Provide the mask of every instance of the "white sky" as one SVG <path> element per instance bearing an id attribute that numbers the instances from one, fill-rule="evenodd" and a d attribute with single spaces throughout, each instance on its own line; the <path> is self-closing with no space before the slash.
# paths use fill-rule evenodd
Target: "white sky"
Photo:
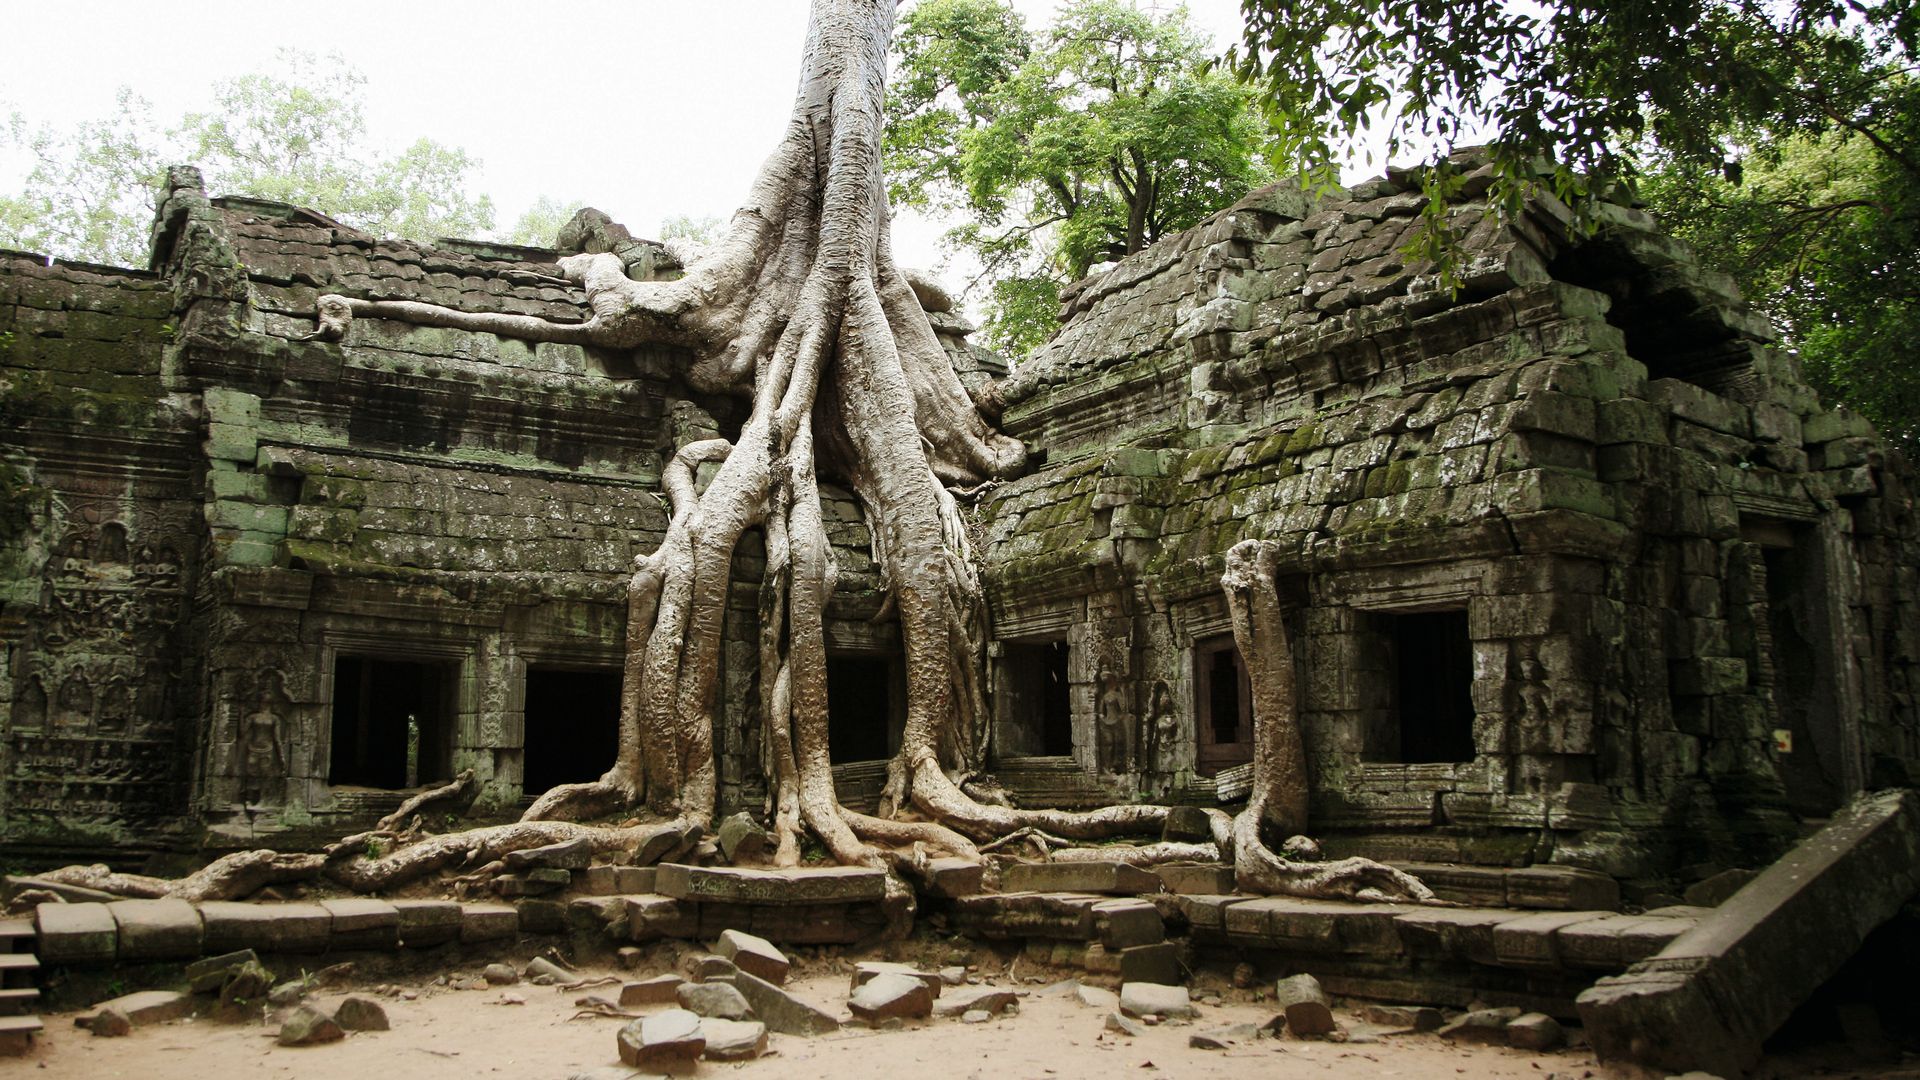
<path id="1" fill-rule="evenodd" d="M 213 81 L 267 68 L 281 46 L 341 56 L 366 75 L 366 114 L 372 143 L 390 152 L 423 135 L 464 149 L 483 160 L 473 187 L 495 199 L 498 226 L 508 228 L 540 194 L 594 205 L 646 236 L 668 215 L 729 217 L 787 121 L 809 7 L 805 0 L 584 0 L 509 3 L 502 0 L 324 0 L 192 0 L 177 4 L 98 0 L 0 0 L 0 21 L 12 46 L 0 71 L 0 117 L 17 109 L 32 128 L 44 123 L 60 128 L 110 112 L 117 88 L 125 84 L 150 101 L 161 124 L 208 105 Z M 1188 0 L 1194 20 L 1224 50 L 1241 32 L 1238 0 Z M 896 223 L 896 253 L 907 265 L 936 266 L 936 223 Z M 27 169 L 18 156 L 0 148 L 0 185 L 12 187 Z M 1014 0 L 1033 26 L 1049 18 L 1057 0 Z"/>

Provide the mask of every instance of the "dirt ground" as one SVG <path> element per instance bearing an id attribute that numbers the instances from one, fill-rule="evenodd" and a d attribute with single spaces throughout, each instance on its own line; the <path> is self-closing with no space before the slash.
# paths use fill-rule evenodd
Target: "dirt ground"
<path id="1" fill-rule="evenodd" d="M 980 1025 L 942 1018 L 882 1031 L 852 1025 L 817 1039 L 772 1034 L 769 1053 L 757 1061 L 733 1064 L 702 1063 L 698 1075 L 765 1080 L 829 1076 L 839 1080 L 1026 1080 L 1032 1078 L 1067 1080 L 1396 1077 L 1418 1080 L 1453 1076 L 1539 1080 L 1642 1079 L 1599 1066 L 1584 1048 L 1536 1054 L 1501 1047 L 1455 1046 L 1430 1034 L 1378 1035 L 1376 1041 L 1246 1040 L 1223 1051 L 1189 1048 L 1189 1035 L 1235 1024 L 1264 1024 L 1274 1009 L 1233 990 L 1216 1004 L 1200 1004 L 1200 1020 L 1154 1026 L 1137 1038 L 1104 1031 L 1104 1011 L 1080 1004 L 1073 996 L 1021 978 L 1016 988 L 1026 993 L 1017 1012 Z M 474 1080 L 565 1080 L 579 1071 L 619 1066 L 615 1036 L 625 1020 L 576 1017 L 576 1000 L 590 994 L 618 995 L 614 986 L 566 991 L 528 984 L 463 991 L 419 977 L 317 992 L 311 1001 L 329 1012 L 348 992 L 371 995 L 387 1009 L 392 1031 L 349 1034 L 345 1041 L 316 1047 L 280 1047 L 274 1041 L 277 1024 L 230 1024 L 200 1018 L 146 1026 L 123 1038 L 97 1038 L 73 1025 L 73 1013 L 52 1014 L 34 1053 L 25 1059 L 0 1059 L 0 1076 L 26 1075 L 93 1080 L 217 1080 L 287 1076 L 310 1080 Z M 1825 1053 L 1768 1062 L 1763 1076 L 1920 1078 L 1912 1062 L 1861 1069 Z M 789 991 L 847 1020 L 848 975 L 817 963 L 789 982 Z M 584 974 L 641 978 L 665 968 L 632 972 L 590 969 Z M 1342 1022 L 1364 1032 L 1357 1014 L 1342 1013 Z M 1012 986 L 1005 977 L 988 973 L 982 983 Z M 477 976 L 476 966 L 450 975 Z"/>
<path id="2" fill-rule="evenodd" d="M 1351 1043 L 1261 1038 L 1218 1051 L 1189 1048 L 1189 1035 L 1234 1023 L 1265 1023 L 1274 1011 L 1250 1000 L 1201 1005 L 1199 1021 L 1154 1027 L 1138 1038 L 1103 1031 L 1104 1012 L 1028 983 L 1018 1014 L 975 1025 L 942 1018 L 883 1032 L 851 1025 L 823 1038 L 771 1035 L 770 1053 L 753 1063 L 700 1065 L 700 1075 L 775 1078 L 831 1076 L 839 1080 L 899 1080 L 934 1074 L 946 1080 L 1175 1078 L 1402 1077 L 1578 1078 L 1595 1074 L 1591 1055 L 1578 1050 L 1542 1055 L 1492 1047 L 1455 1047 L 1431 1035 L 1398 1035 Z M 350 1034 L 344 1042 L 296 1049 L 275 1044 L 276 1025 L 231 1025 L 196 1018 L 140 1028 L 126 1038 L 97 1038 L 73 1026 L 71 1013 L 51 1015 L 31 1062 L 43 1076 L 96 1080 L 211 1080 L 238 1077 L 458 1080 L 496 1076 L 513 1080 L 564 1080 L 578 1070 L 618 1065 L 615 1035 L 625 1021 L 606 1018 L 574 1019 L 576 998 L 617 988 L 564 991 L 528 984 L 464 991 L 418 981 L 396 985 L 418 995 L 412 1000 L 365 986 L 387 1009 L 392 1031 Z M 789 991 L 846 1019 L 847 975 L 820 971 L 789 982 Z M 330 1011 L 348 990 L 316 993 L 313 1002 Z M 27 1072 L 15 1061 L 0 1063 L 0 1074 Z"/>

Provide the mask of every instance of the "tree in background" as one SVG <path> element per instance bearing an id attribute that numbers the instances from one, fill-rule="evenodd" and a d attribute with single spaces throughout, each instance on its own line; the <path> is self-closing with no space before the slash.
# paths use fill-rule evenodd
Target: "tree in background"
<path id="1" fill-rule="evenodd" d="M 1542 185 L 1567 201 L 1585 226 L 1591 191 L 1653 171 L 1646 189 L 1670 224 L 1739 276 L 1752 298 L 1779 318 L 1829 400 L 1855 405 L 1895 436 L 1915 430 L 1914 380 L 1902 346 L 1912 338 L 1914 203 L 1904 194 L 1920 182 L 1920 151 L 1911 77 L 1917 20 L 1907 0 L 1554 0 L 1532 5 L 1500 0 L 1319 0 L 1305 5 L 1277 0 L 1241 0 L 1247 28 L 1232 62 L 1261 93 L 1280 159 L 1298 160 L 1311 179 L 1332 180 L 1340 163 L 1367 149 L 1425 151 L 1427 192 L 1443 196 L 1459 178 L 1446 157 L 1460 144 L 1490 142 L 1497 171 L 1494 204 L 1509 214 Z M 1418 246 L 1444 266 L 1455 248 L 1435 198 Z"/>
<path id="2" fill-rule="evenodd" d="M 13 117 L 6 137 L 26 149 L 35 163 L 20 193 L 0 196 L 0 244 L 63 257 L 127 265 L 144 265 L 158 179 L 166 165 L 188 160 L 201 166 L 211 191 L 248 195 L 309 207 L 377 235 L 425 241 L 447 235 L 478 236 L 492 230 L 492 201 L 467 195 L 478 161 L 461 150 L 422 137 L 394 156 L 381 158 L 364 143 L 363 76 L 340 60 L 282 51 L 274 74 L 258 73 L 220 82 L 214 86 L 214 109 L 188 114 L 164 131 L 153 119 L 150 104 L 123 87 L 112 114 L 63 134 L 44 129 L 29 133 L 22 118 Z"/>
<path id="3" fill-rule="evenodd" d="M 1180 7 L 1165 15 L 1145 13 L 1128 0 L 1075 0 L 1062 6 L 1050 31 L 1035 36 L 1005 0 L 923 0 L 905 13 L 893 45 L 896 70 L 885 145 L 892 202 L 966 220 L 946 235 L 950 245 L 979 257 L 989 291 L 986 328 L 991 344 L 1017 354 L 1045 341 L 1056 325 L 1059 288 L 1100 263 L 1124 257 L 1225 207 L 1270 176 L 1259 150 L 1263 137 L 1248 91 L 1224 72 L 1208 70 L 1208 46 Z"/>

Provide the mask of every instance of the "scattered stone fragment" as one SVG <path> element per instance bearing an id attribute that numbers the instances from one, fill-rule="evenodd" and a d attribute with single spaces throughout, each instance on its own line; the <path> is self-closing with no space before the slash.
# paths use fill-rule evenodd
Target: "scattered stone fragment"
<path id="1" fill-rule="evenodd" d="M 1472 1010 L 1439 1028 L 1437 1033 L 1441 1038 L 1455 1041 L 1499 1045 L 1507 1044 L 1506 1027 L 1520 1016 L 1520 1009 L 1513 1007 Z"/>
<path id="2" fill-rule="evenodd" d="M 1535 1051 L 1548 1051 L 1557 1049 L 1565 1043 L 1565 1034 L 1560 1024 L 1550 1016 L 1538 1012 L 1522 1014 L 1506 1025 L 1506 1034 L 1509 1045 L 1521 1049 Z"/>
<path id="3" fill-rule="evenodd" d="M 344 1029 L 350 1031 L 390 1031 L 390 1023 L 383 1006 L 369 998 L 353 995 L 342 1000 L 335 1010 L 333 1019 Z"/>
<path id="4" fill-rule="evenodd" d="M 1110 1010 L 1119 1008 L 1119 996 L 1112 991 L 1098 987 L 1082 985 L 1076 985 L 1073 991 L 1074 997 L 1080 1004 L 1097 1009 Z"/>
<path id="5" fill-rule="evenodd" d="M 644 960 L 644 950 L 634 946 L 622 946 L 616 952 L 616 961 L 622 969 L 631 970 L 637 968 Z"/>
<path id="6" fill-rule="evenodd" d="M 1107 1016 L 1105 1022 L 1105 1030 L 1131 1036 L 1140 1036 L 1145 1034 L 1145 1027 L 1137 1021 L 1126 1016 L 1119 1012 L 1110 1012 Z"/>
<path id="7" fill-rule="evenodd" d="M 682 962 L 683 969 L 687 971 L 691 981 L 700 982 L 729 978 L 740 969 L 732 962 L 723 957 L 710 954 L 700 954 L 688 958 Z"/>
<path id="8" fill-rule="evenodd" d="M 486 983 L 492 985 L 512 985 L 520 982 L 520 976 L 511 965 L 503 963 L 493 963 L 483 969 L 482 976 Z"/>
<path id="9" fill-rule="evenodd" d="M 469 978 L 454 979 L 449 984 L 452 989 L 463 991 L 474 991 L 487 989 L 489 984 L 482 978 L 468 977 Z"/>
<path id="10" fill-rule="evenodd" d="M 736 971 L 728 981 L 747 999 L 757 1019 L 765 1023 L 771 1032 L 807 1036 L 826 1034 L 838 1030 L 840 1025 L 837 1019 L 812 1005 L 794 997 L 781 988 L 747 973 Z"/>
<path id="11" fill-rule="evenodd" d="M 253 949 L 243 949 L 196 961 L 187 965 L 185 973 L 190 991 L 196 993 L 217 993 L 226 981 L 228 971 L 248 962 L 258 963 L 258 957 Z"/>
<path id="12" fill-rule="evenodd" d="M 740 1021 L 717 1018 L 705 1018 L 700 1021 L 699 1028 L 706 1041 L 704 1056 L 707 1060 L 718 1061 L 750 1060 L 765 1053 L 769 1038 L 766 1026 L 759 1021 Z"/>
<path id="13" fill-rule="evenodd" d="M 1174 806 L 1169 808 L 1163 823 L 1162 839 L 1171 842 L 1204 843 L 1212 840 L 1211 822 L 1205 810 L 1196 806 Z"/>
<path id="14" fill-rule="evenodd" d="M 715 945 L 715 954 L 732 962 L 740 969 L 776 985 L 784 985 L 791 963 L 783 952 L 766 939 L 734 929 L 723 931 Z"/>
<path id="15" fill-rule="evenodd" d="M 586 870 L 590 865 L 593 853 L 593 845 L 590 839 L 584 837 L 538 847 L 511 852 L 502 857 L 509 870 L 518 871 L 536 869 Z"/>
<path id="16" fill-rule="evenodd" d="M 677 992 L 686 981 L 682 977 L 672 974 L 664 974 L 645 980 L 623 983 L 617 1004 L 622 1008 L 656 1004 L 674 1004 L 678 1002 Z"/>
<path id="17" fill-rule="evenodd" d="M 517 993 L 503 992 L 494 1003 L 507 1006 L 517 1006 L 525 1004 L 525 999 L 523 995 Z"/>
<path id="18" fill-rule="evenodd" d="M 149 990 L 135 992 L 101 1003 L 98 1010 L 114 1009 L 124 1014 L 135 1026 L 148 1026 L 191 1016 L 196 1004 L 189 994 L 172 991 Z"/>
<path id="19" fill-rule="evenodd" d="M 853 992 L 848 1004 L 855 1017 L 871 1025 L 893 1018 L 924 1018 L 932 1012 L 934 997 L 925 980 L 891 972 L 878 974 L 863 983 Z"/>
<path id="20" fill-rule="evenodd" d="M 1231 972 L 1230 983 L 1235 989 L 1247 989 L 1253 985 L 1257 977 L 1255 969 L 1250 963 L 1240 962 L 1235 965 Z"/>
<path id="21" fill-rule="evenodd" d="M 276 985 L 268 992 L 268 1001 L 272 1006 L 281 1007 L 297 1004 L 305 998 L 309 990 L 309 984 L 303 979 L 290 979 Z"/>
<path id="22" fill-rule="evenodd" d="M 964 966 L 955 965 L 941 968 L 938 973 L 943 983 L 948 986 L 956 986 L 963 985 L 966 981 L 966 970 Z"/>
<path id="23" fill-rule="evenodd" d="M 975 1024 L 987 1022 L 992 1019 L 993 1014 L 984 1009 L 971 1009 L 961 1014 L 960 1019 L 962 1023 Z"/>
<path id="24" fill-rule="evenodd" d="M 1153 1016 L 1174 1019 L 1190 1019 L 1197 1015 L 1186 987 L 1141 982 L 1123 984 L 1119 997 L 1119 1009 L 1127 1015 L 1142 1018 Z"/>
<path id="25" fill-rule="evenodd" d="M 897 975 L 919 980 L 927 985 L 930 993 L 937 998 L 943 991 L 946 983 L 938 973 L 926 971 L 907 964 L 883 961 L 861 961 L 856 964 L 851 980 L 850 990 L 856 990 L 881 974 Z"/>
<path id="26" fill-rule="evenodd" d="M 547 985 L 576 982 L 580 976 L 544 957 L 537 957 L 527 963 L 522 975 L 530 982 L 536 985 Z"/>
<path id="27" fill-rule="evenodd" d="M 1189 1035 L 1188 1047 L 1196 1049 L 1222 1051 L 1229 1049 L 1231 1041 L 1219 1033 L 1215 1032 L 1200 1032 Z"/>
<path id="28" fill-rule="evenodd" d="M 1275 988 L 1275 1003 L 1287 1017 L 1287 1030 L 1296 1037 L 1309 1037 L 1331 1033 L 1336 1028 L 1329 1001 L 1317 980 L 1310 974 L 1301 974 L 1277 981 Z"/>
<path id="29" fill-rule="evenodd" d="M 94 1037 L 121 1037 L 129 1035 L 133 1029 L 133 1024 L 126 1014 L 115 1008 L 103 1008 L 89 1019 L 87 1027 Z"/>
<path id="30" fill-rule="evenodd" d="M 1278 1039 L 1284 1037 L 1287 1025 L 1285 1013 L 1280 1013 L 1273 1016 L 1263 1024 L 1258 1027 L 1258 1034 L 1263 1037 Z"/>
<path id="31" fill-rule="evenodd" d="M 706 1040 L 701 1030 L 701 1018 L 685 1009 L 669 1009 L 631 1022 L 622 1028 L 617 1037 L 619 1056 L 626 1065 L 646 1071 L 674 1074 L 692 1072 L 706 1047 Z"/>
<path id="32" fill-rule="evenodd" d="M 345 1037 L 345 1031 L 332 1017 L 310 1006 L 302 1005 L 293 1010 L 284 1020 L 276 1038 L 277 1044 L 285 1046 L 306 1046 L 338 1041 Z"/>
<path id="33" fill-rule="evenodd" d="M 1361 1010 L 1362 1019 L 1369 1023 L 1392 1029 L 1404 1029 L 1419 1032 L 1436 1031 L 1444 1022 L 1444 1018 L 1437 1008 L 1422 1006 L 1367 1004 Z"/>
<path id="34" fill-rule="evenodd" d="M 257 1017 L 264 1006 L 271 1002 L 271 992 L 275 988 L 272 973 L 256 960 L 246 962 L 229 969 L 220 991 L 216 1012 L 221 1019 L 234 1020 Z"/>
<path id="35" fill-rule="evenodd" d="M 703 1017 L 731 1020 L 745 1020 L 753 1017 L 753 1011 L 746 999 L 733 985 L 725 982 L 684 983 L 676 989 L 677 1000 L 681 1007 Z"/>
<path id="36" fill-rule="evenodd" d="M 774 837 L 743 811 L 732 815 L 723 820 L 718 829 L 718 843 L 721 856 L 729 863 L 753 862 L 761 860 L 774 846 Z"/>
<path id="37" fill-rule="evenodd" d="M 945 1017 L 960 1016 L 970 1011 L 984 1011 L 990 1014 L 997 1014 L 1017 1004 L 1017 995 L 1011 990 L 989 987 L 978 987 L 945 995 L 934 1002 L 933 1011 L 935 1015 Z"/>
<path id="38" fill-rule="evenodd" d="M 603 1066 L 575 1072 L 568 1076 L 566 1080 L 634 1080 L 637 1075 L 632 1069 L 622 1066 Z"/>

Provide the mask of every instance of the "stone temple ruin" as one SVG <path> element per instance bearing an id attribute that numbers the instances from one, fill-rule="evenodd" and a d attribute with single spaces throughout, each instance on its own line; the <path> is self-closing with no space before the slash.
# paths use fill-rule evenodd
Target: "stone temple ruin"
<path id="1" fill-rule="evenodd" d="M 998 383 L 1003 428 L 1034 452 L 1028 474 L 980 493 L 973 518 L 992 615 L 990 782 L 1017 806 L 1080 807 L 1139 800 L 1228 807 L 1248 793 L 1252 693 L 1220 585 L 1224 552 L 1247 537 L 1278 542 L 1311 781 L 1310 822 L 1327 850 L 1402 865 L 1458 909 L 1237 897 L 1217 868 L 1047 864 L 940 868 L 922 886 L 917 917 L 1051 961 L 1156 984 L 1229 953 L 1356 998 L 1509 1005 L 1587 1022 L 1597 1050 L 1665 1065 L 1735 1068 L 1920 887 L 1916 809 L 1899 796 L 1852 803 L 1920 769 L 1920 539 L 1907 464 L 1853 414 L 1821 404 L 1731 286 L 1634 208 L 1605 204 L 1597 234 L 1580 236 L 1550 199 L 1508 224 L 1484 218 L 1472 177 L 1454 214 L 1470 228 L 1458 290 L 1405 264 L 1399 250 L 1424 197 L 1394 175 L 1323 199 L 1273 187 L 1069 289 L 1059 335 L 1016 368 L 966 341 L 970 328 L 935 285 L 918 289 L 930 321 L 968 384 Z M 205 194 L 192 170 L 173 171 L 144 271 L 0 253 L 0 702 L 0 839 L 17 870 L 93 857 L 122 867 L 263 846 L 302 851 L 366 827 L 413 791 L 473 770 L 475 819 L 510 817 L 541 790 L 598 776 L 613 757 L 628 568 L 663 535 L 662 453 L 690 431 L 737 428 L 740 405 L 689 391 L 669 348 L 620 353 L 362 318 L 340 344 L 312 340 L 316 296 L 333 293 L 579 320 L 581 297 L 544 250 L 452 240 L 433 247 L 375 239 L 300 207 Z M 871 872 L 844 870 L 795 886 L 691 859 L 662 866 L 530 866 L 514 908 L 405 898 L 289 904 L 276 922 L 227 905 L 100 900 L 70 886 L 10 935 L 48 967 L 259 952 L 481 945 L 527 932 L 635 942 L 743 931 L 784 943 L 852 943 L 901 925 Z M 832 752 L 842 801 L 871 810 L 905 715 L 899 649 L 854 497 L 829 487 L 826 509 L 840 575 L 827 620 Z M 753 586 L 736 584 L 715 743 L 723 813 L 762 811 Z M 680 269 L 664 246 L 625 238 L 613 250 L 641 280 Z M 1823 862 L 1764 869 L 1830 818 Z M 1773 998 L 1731 1010 L 1726 996 L 1765 971 Z M 1854 914 L 1812 946 L 1794 935 L 1851 905 Z M 750 545 L 735 582 L 758 578 Z"/>

